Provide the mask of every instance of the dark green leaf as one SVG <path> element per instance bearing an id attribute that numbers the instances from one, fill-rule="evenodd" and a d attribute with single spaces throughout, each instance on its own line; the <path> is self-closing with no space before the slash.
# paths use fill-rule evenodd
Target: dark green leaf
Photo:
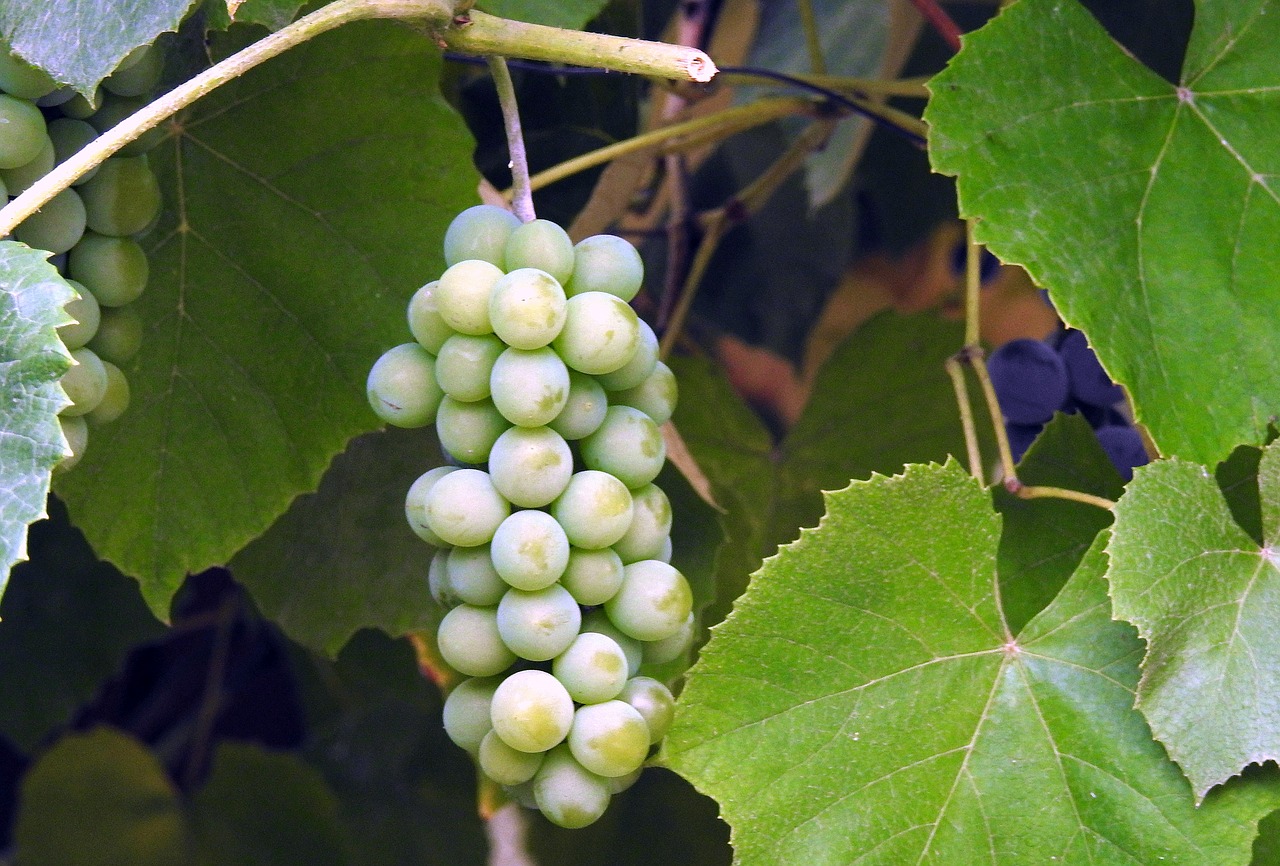
<path id="1" fill-rule="evenodd" d="M 1228 864 L 1246 861 L 1258 818 L 1280 801 L 1275 779 L 1240 782 L 1197 807 L 1191 790 L 1131 706 L 1141 645 L 1128 625 L 1112 621 L 1102 575 L 1106 561 L 1099 538 L 1058 598 L 1013 639 L 1002 620 L 995 581 L 999 523 L 985 491 L 953 462 L 947 466 L 912 466 L 899 478 L 877 477 L 830 495 L 824 523 L 768 561 L 728 621 L 718 628 L 689 677 L 664 754 L 669 764 L 719 801 L 733 830 L 736 856 L 746 864 L 943 862 L 947 864 L 1114 863 Z"/>
<path id="2" fill-rule="evenodd" d="M 1137 702 L 1158 738 L 1201 796 L 1250 765 L 1280 758 L 1280 642 L 1276 638 L 1276 612 L 1280 607 L 1280 557 L 1273 547 L 1280 538 L 1280 446 L 1266 447 L 1258 471 L 1264 545 L 1260 547 L 1236 522 L 1212 475 L 1201 466 L 1177 460 L 1160 461 L 1140 470 L 1116 509 L 1108 575 L 1117 616 L 1134 624 L 1148 644 Z"/>
<path id="3" fill-rule="evenodd" d="M 480 0 L 475 7 L 493 15 L 525 22 L 572 29 L 581 29 L 607 5 L 607 0 Z"/>
<path id="4" fill-rule="evenodd" d="M 930 142 L 935 168 L 958 176 L 962 213 L 978 218 L 977 236 L 1005 261 L 1022 263 L 1038 283 L 1048 287 L 1065 322 L 1084 329 L 1113 378 L 1125 384 L 1161 452 L 1213 466 L 1240 443 L 1260 444 L 1280 408 L 1280 334 L 1274 326 L 1280 295 L 1280 261 L 1272 252 L 1280 226 L 1272 124 L 1258 120 L 1276 114 L 1280 69 L 1273 60 L 1280 22 L 1266 0 L 1202 0 L 1178 88 L 1124 52 L 1074 0 L 1022 0 L 966 39 L 965 50 L 931 83 Z"/>
<path id="5" fill-rule="evenodd" d="M 403 310 L 413 291 L 442 270 L 440 240 L 453 213 L 474 201 L 475 175 L 469 170 L 469 141 L 455 114 L 433 93 L 440 58 L 421 37 L 392 22 L 357 23 L 311 41 L 214 93 L 169 126 L 169 138 L 150 155 L 166 187 L 166 214 L 148 241 L 153 281 L 136 305 L 148 325 L 147 342 L 128 370 L 134 403 L 121 419 L 96 431 L 93 450 L 58 486 L 76 520 L 100 554 L 139 578 L 149 604 L 161 615 L 184 573 L 224 562 L 281 515 L 296 495 L 315 488 L 325 467 L 351 437 L 378 425 L 363 396 L 366 372 L 382 351 L 409 338 Z"/>
<path id="6" fill-rule="evenodd" d="M 272 30 L 279 30 L 290 23 L 304 4 L 301 0 L 207 0 L 206 5 L 209 26 L 213 28 L 224 29 L 232 23 L 253 24 L 262 25 Z"/>

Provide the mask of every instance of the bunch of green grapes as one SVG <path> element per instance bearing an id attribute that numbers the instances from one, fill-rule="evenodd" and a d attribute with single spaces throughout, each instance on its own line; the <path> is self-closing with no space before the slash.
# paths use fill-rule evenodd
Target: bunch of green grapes
<path id="1" fill-rule="evenodd" d="M 644 272 L 638 252 L 622 238 L 600 234 L 574 245 L 562 228 L 542 219 L 523 224 L 504 209 L 483 205 L 464 210 L 451 224 L 443 241 L 447 270 L 412 297 L 407 316 L 415 341 L 391 348 L 374 364 L 368 379 L 368 396 L 375 413 L 394 426 L 415 427 L 435 422 L 441 444 L 455 464 L 431 469 L 413 483 L 406 497 L 406 515 L 415 533 L 438 548 L 427 576 L 434 599 L 449 608 L 438 630 L 438 648 L 445 661 L 468 678 L 446 700 L 443 722 L 451 739 L 475 757 L 483 773 L 563 827 L 583 827 L 600 817 L 613 794 L 629 785 L 670 724 L 675 702 L 664 683 L 640 674 L 642 664 L 670 662 L 689 648 L 693 635 L 692 595 L 686 578 L 671 565 L 671 511 L 667 496 L 654 482 L 667 456 L 660 426 L 670 418 L 677 397 L 674 375 L 658 358 L 658 339 L 628 304 L 640 288 Z"/>
<path id="2" fill-rule="evenodd" d="M 161 197 L 158 180 L 148 165 L 146 153 L 163 133 L 155 130 L 133 142 L 76 181 L 15 228 L 13 239 L 53 254 L 51 259 L 79 295 L 65 307 L 75 322 L 58 330 L 75 363 L 61 381 L 71 402 L 59 417 L 72 453 L 59 466 L 68 469 L 80 459 L 88 442 L 88 426 L 110 423 L 126 410 L 130 398 L 129 385 L 121 369 L 140 349 L 143 325 L 129 304 L 141 294 L 148 280 L 148 259 L 135 237 L 149 229 L 160 213 Z M 59 88 L 48 74 L 24 62 L 0 43 L 0 203 L 18 195 L 123 118 L 145 105 L 159 80 L 163 63 L 162 53 L 150 45 L 132 52 L 102 85 L 99 97 L 91 102 L 69 88 Z"/>

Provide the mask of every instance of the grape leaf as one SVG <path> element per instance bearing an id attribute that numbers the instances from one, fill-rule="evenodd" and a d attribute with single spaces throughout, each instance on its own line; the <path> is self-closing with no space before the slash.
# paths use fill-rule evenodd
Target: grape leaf
<path id="1" fill-rule="evenodd" d="M 729 620 L 718 628 L 689 676 L 664 753 L 667 763 L 721 803 L 741 863 L 777 863 L 1146 863 L 1221 864 L 1246 862 L 1258 818 L 1280 801 L 1274 778 L 1242 781 L 1196 807 L 1191 790 L 1131 706 L 1141 645 L 1129 625 L 1112 621 L 1106 595 L 1101 537 L 1056 600 L 1013 639 L 1002 618 L 995 584 L 999 522 L 982 487 L 953 463 L 910 467 L 901 476 L 857 482 L 829 497 L 823 524 L 767 562 Z"/>
<path id="2" fill-rule="evenodd" d="M 146 345 L 126 370 L 135 402 L 120 420 L 94 431 L 94 446 L 81 464 L 56 486 L 96 550 L 141 581 L 148 602 L 161 617 L 184 573 L 224 562 L 283 513 L 295 495 L 315 488 L 326 465 L 351 437 L 378 425 L 363 396 L 368 369 L 383 350 L 409 339 L 403 311 L 411 292 L 443 270 L 440 240 L 452 214 L 474 201 L 476 177 L 469 167 L 469 140 L 457 116 L 434 92 L 440 61 L 419 36 L 391 22 L 363 22 L 317 38 L 212 94 L 168 126 L 169 138 L 150 154 L 167 192 L 163 222 L 146 241 L 152 261 L 152 283 L 136 305 L 148 326 Z M 265 129 L 271 130 L 272 147 L 261 146 Z"/>
<path id="3" fill-rule="evenodd" d="M 90 98 L 98 83 L 113 71 L 123 58 L 134 48 L 151 43 L 162 33 L 175 30 L 187 12 L 198 0 L 131 0 L 126 9 L 113 0 L 6 0 L 0 7 L 0 31 L 20 57 L 50 73 L 59 82 L 70 86 Z"/>
<path id="4" fill-rule="evenodd" d="M 1136 410 L 1161 452 L 1213 466 L 1239 444 L 1264 442 L 1268 421 L 1280 413 L 1280 334 L 1274 326 L 1280 303 L 1280 260 L 1272 253 L 1280 224 L 1273 127 L 1280 72 L 1273 60 L 1280 22 L 1266 0 L 1200 0 L 1179 87 L 1134 61 L 1075 0 L 1022 0 L 965 40 L 965 49 L 932 81 L 929 111 L 931 156 L 936 170 L 958 176 L 961 211 L 977 219 L 976 235 L 1005 261 L 1021 263 L 1050 293 L 1065 322 L 1084 329 L 1112 377 L 1129 387 Z M 1229 358 L 1231 375 L 1221 375 L 1220 360 Z"/>
<path id="5" fill-rule="evenodd" d="M 1148 645 L 1137 695 L 1139 708 L 1200 796 L 1251 764 L 1280 759 L 1280 643 L 1275 639 L 1276 612 L 1280 607 L 1280 556 L 1274 548 L 1280 538 L 1280 446 L 1265 448 L 1258 473 L 1264 543 L 1261 547 L 1236 523 L 1213 477 L 1201 466 L 1178 460 L 1159 461 L 1138 473 L 1117 508 L 1108 575 L 1116 616 L 1134 624 Z"/>
<path id="6" fill-rule="evenodd" d="M 608 0 L 481 0 L 475 4 L 479 9 L 493 15 L 525 22 L 572 29 L 580 29 L 593 19 L 607 4 Z"/>
<path id="7" fill-rule="evenodd" d="M 290 23 L 304 4 L 301 0 L 207 0 L 208 23 L 211 28 L 226 29 L 232 22 L 246 24 L 260 24 L 272 30 L 279 30 Z"/>
<path id="8" fill-rule="evenodd" d="M 46 261 L 48 254 L 11 241 L 0 241 L 0 391 L 4 407 L 0 419 L 0 593 L 4 588 L 13 564 L 26 558 L 27 525 L 44 516 L 51 471 L 66 453 L 66 445 L 56 413 L 69 402 L 57 382 L 72 361 L 56 334 L 55 327 L 72 321 L 62 308 L 76 293 Z"/>

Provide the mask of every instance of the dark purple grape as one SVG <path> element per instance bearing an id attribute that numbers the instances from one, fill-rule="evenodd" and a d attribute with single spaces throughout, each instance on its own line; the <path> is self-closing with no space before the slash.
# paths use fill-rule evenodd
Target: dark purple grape
<path id="1" fill-rule="evenodd" d="M 1028 425 L 1010 423 L 1005 426 L 1013 461 L 1016 463 L 1020 461 L 1044 426 L 1040 424 Z"/>
<path id="2" fill-rule="evenodd" d="M 1133 427 L 1112 425 L 1099 428 L 1095 432 L 1101 446 L 1126 482 L 1132 479 L 1134 468 L 1147 464 L 1149 460 L 1140 435 Z"/>
<path id="3" fill-rule="evenodd" d="M 1062 357 L 1068 373 L 1069 388 L 1072 395 L 1079 402 L 1095 406 L 1110 407 L 1124 398 L 1122 389 L 1111 380 L 1099 362 L 1095 354 L 1088 344 L 1083 332 L 1073 329 L 1066 331 L 1058 347 L 1058 352 Z"/>
<path id="4" fill-rule="evenodd" d="M 1068 381 L 1065 367 L 1059 354 L 1041 340 L 1019 339 L 1008 342 L 995 351 L 987 361 L 987 367 L 1006 421 L 1011 423 L 1031 425 L 1046 423 L 1064 404 L 1068 395 Z"/>

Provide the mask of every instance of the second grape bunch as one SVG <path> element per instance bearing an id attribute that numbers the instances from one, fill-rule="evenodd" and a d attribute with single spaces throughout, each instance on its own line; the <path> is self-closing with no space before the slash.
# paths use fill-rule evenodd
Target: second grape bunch
<path id="1" fill-rule="evenodd" d="M 632 782 L 671 722 L 675 701 L 664 682 L 640 674 L 641 665 L 672 662 L 687 650 L 693 639 L 692 593 L 685 577 L 670 564 L 672 508 L 655 481 L 667 456 L 661 430 L 677 402 L 674 375 L 659 359 L 656 335 L 629 306 L 644 280 L 640 256 L 626 240 L 603 234 L 573 244 L 561 227 L 542 219 L 523 224 L 507 210 L 482 204 L 460 213 L 444 235 L 445 273 L 413 295 L 407 317 L 414 341 L 391 348 L 374 364 L 368 379 L 368 400 L 378 416 L 398 427 L 436 426 L 441 446 L 456 464 L 432 468 L 411 484 L 405 513 L 414 532 L 437 548 L 427 576 L 431 593 L 447 610 L 436 637 L 443 660 L 468 677 L 449 694 L 443 720 L 451 740 L 472 754 L 484 774 L 561 827 L 583 827 L 601 817 L 612 796 Z"/>

